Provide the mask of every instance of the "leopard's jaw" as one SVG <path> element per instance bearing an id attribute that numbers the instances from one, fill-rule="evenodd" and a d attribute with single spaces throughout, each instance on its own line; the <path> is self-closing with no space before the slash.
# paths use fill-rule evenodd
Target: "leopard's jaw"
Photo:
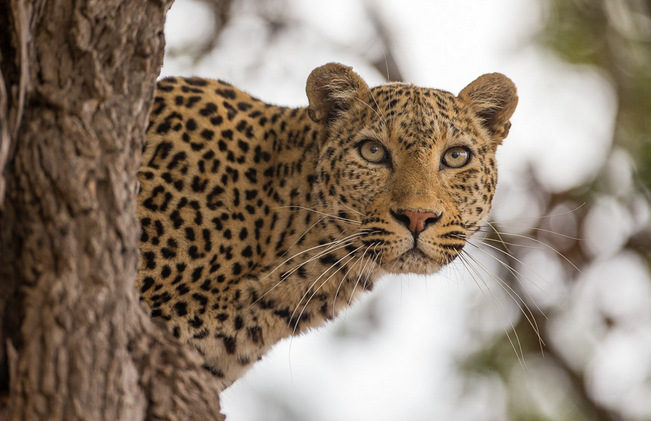
<path id="1" fill-rule="evenodd" d="M 349 68 L 331 63 L 314 70 L 306 83 L 310 107 L 292 109 L 266 104 L 223 82 L 194 78 L 172 78 L 160 81 L 150 119 L 139 177 L 138 211 L 143 229 L 141 240 L 142 262 L 136 283 L 142 298 L 150 305 L 153 316 L 165 319 L 174 335 L 198 349 L 223 388 L 228 386 L 280 339 L 323 324 L 386 273 L 433 273 L 458 256 L 468 235 L 486 218 L 496 183 L 495 149 L 508 130 L 508 119 L 515 106 L 515 89 L 504 76 L 484 75 L 455 97 L 447 92 L 398 83 L 371 89 Z M 473 160 L 457 168 L 443 166 L 445 150 L 461 145 L 471 151 Z M 400 213 L 438 215 L 435 224 L 418 229 L 416 249 L 411 235 L 417 224 L 394 216 Z M 362 152 L 360 144 L 370 137 L 376 145 Z M 383 147 L 389 159 L 373 161 Z"/>
<path id="2" fill-rule="evenodd" d="M 389 273 L 398 274 L 407 273 L 426 274 L 430 274 L 438 272 L 442 266 L 431 258 L 427 256 L 419 249 L 411 249 L 383 265 L 383 269 Z"/>

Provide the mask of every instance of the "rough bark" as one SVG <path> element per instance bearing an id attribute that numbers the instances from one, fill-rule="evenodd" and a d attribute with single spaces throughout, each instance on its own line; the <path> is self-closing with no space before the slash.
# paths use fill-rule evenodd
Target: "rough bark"
<path id="1" fill-rule="evenodd" d="M 162 61 L 164 16 L 171 0 L 112 0 L 92 1 L 70 0 L 3 0 L 0 4 L 0 148 L 0 372 L 0 420 L 66 420 L 220 419 L 218 396 L 210 375 L 199 368 L 201 359 L 157 326 L 153 325 L 140 306 L 133 284 L 137 268 L 139 226 L 136 216 L 136 175 L 146 120 L 152 100 L 154 82 Z"/>

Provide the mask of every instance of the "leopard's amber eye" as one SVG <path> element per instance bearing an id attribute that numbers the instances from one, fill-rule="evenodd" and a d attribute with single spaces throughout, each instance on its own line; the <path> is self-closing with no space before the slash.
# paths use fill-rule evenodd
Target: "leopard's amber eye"
<path id="1" fill-rule="evenodd" d="M 469 162 L 471 158 L 471 154 L 469 149 L 465 147 L 456 146 L 448 149 L 443 155 L 442 159 L 442 163 L 446 166 L 450 168 L 459 168 L 465 166 Z"/>
<path id="2" fill-rule="evenodd" d="M 386 161 L 388 157 L 388 153 L 385 147 L 378 141 L 369 139 L 362 142 L 359 146 L 359 152 L 362 157 L 366 160 L 372 163 L 382 163 Z"/>

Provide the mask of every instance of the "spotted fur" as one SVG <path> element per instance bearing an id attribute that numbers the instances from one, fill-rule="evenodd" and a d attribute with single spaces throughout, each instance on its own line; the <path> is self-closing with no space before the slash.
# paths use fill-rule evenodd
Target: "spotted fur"
<path id="1" fill-rule="evenodd" d="M 193 345 L 205 358 L 206 366 L 226 388 L 280 339 L 323 324 L 363 290 L 370 290 L 382 273 L 431 273 L 454 260 L 470 235 L 478 229 L 490 209 L 497 178 L 495 150 L 506 135 L 517 100 L 514 84 L 500 73 L 481 76 L 457 96 L 445 91 L 395 83 L 370 88 L 348 67 L 331 63 L 315 69 L 306 82 L 309 107 L 289 108 L 267 104 L 221 81 L 195 78 L 169 78 L 159 81 L 149 124 L 140 172 L 139 215 L 142 226 L 141 249 L 143 259 L 136 286 L 155 317 L 165 320 L 176 337 Z M 446 166 L 443 156 L 450 148 L 459 146 L 470 152 L 470 161 L 459 169 Z M 360 152 L 360 145 L 370 140 L 386 150 L 386 160 L 376 163 L 367 161 Z M 414 219 L 423 213 L 421 230 L 414 232 Z"/>

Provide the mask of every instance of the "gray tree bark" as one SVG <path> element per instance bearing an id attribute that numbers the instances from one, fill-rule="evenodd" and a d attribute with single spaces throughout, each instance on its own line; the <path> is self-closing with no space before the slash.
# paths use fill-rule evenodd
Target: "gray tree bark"
<path id="1" fill-rule="evenodd" d="M 220 419 L 218 395 L 209 374 L 200 368 L 200 357 L 174 340 L 167 332 L 152 323 L 140 306 L 133 283 L 138 265 L 139 224 L 136 215 L 136 175 L 147 117 L 152 101 L 154 82 L 162 63 L 164 15 L 172 0 L 1 0 L 0 5 L 0 207 L 0 420 L 105 420 Z"/>

